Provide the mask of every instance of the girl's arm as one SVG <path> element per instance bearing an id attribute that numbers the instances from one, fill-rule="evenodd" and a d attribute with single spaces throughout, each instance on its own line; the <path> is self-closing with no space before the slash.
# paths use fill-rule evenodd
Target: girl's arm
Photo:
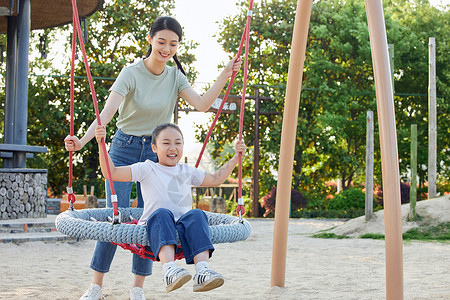
<path id="1" fill-rule="evenodd" d="M 109 96 L 106 102 L 105 106 L 100 114 L 100 118 L 102 125 L 106 125 L 110 122 L 117 111 L 119 107 L 122 102 L 124 97 L 117 93 L 112 91 Z M 94 132 L 96 128 L 97 124 L 97 120 L 94 120 L 83 137 L 79 139 L 75 136 L 70 136 L 70 135 L 65 138 L 65 144 L 66 150 L 71 151 L 77 151 L 83 148 L 94 136 Z"/>
<path id="2" fill-rule="evenodd" d="M 224 182 L 229 176 L 237 164 L 238 162 L 238 154 L 241 153 L 244 155 L 246 150 L 246 146 L 242 139 L 236 143 L 235 148 L 235 155 L 225 164 L 221 167 L 213 174 L 206 174 L 201 186 L 205 186 L 210 187 L 218 186 Z"/>
<path id="3" fill-rule="evenodd" d="M 95 135 L 96 139 L 99 144 L 99 157 L 101 169 L 103 176 L 108 179 L 115 181 L 126 182 L 132 181 L 132 175 L 130 166 L 115 167 L 108 153 L 106 159 L 105 158 L 102 150 L 100 144 L 101 139 L 106 137 L 106 131 L 105 126 L 97 125 L 95 129 Z M 111 174 L 111 178 L 108 178 L 106 160 L 108 161 Z"/>
<path id="4" fill-rule="evenodd" d="M 242 63 L 240 58 L 235 57 L 229 62 L 220 74 L 217 79 L 214 83 L 208 90 L 204 95 L 200 95 L 191 87 L 182 90 L 179 95 L 197 110 L 204 112 L 208 110 L 218 97 L 224 86 L 230 77 L 232 76 L 233 72 L 238 72 L 240 68 Z"/>

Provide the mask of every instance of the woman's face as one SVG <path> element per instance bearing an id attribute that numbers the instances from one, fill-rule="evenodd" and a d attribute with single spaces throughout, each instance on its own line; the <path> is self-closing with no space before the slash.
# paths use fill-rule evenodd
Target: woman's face
<path id="1" fill-rule="evenodd" d="M 152 46 L 152 52 L 150 56 L 161 62 L 165 63 L 171 59 L 175 55 L 179 45 L 179 38 L 177 34 L 170 30 L 166 29 L 157 32 L 152 38 L 150 36 L 148 37 L 149 41 Z"/>
<path id="2" fill-rule="evenodd" d="M 184 141 L 182 136 L 179 131 L 171 127 L 167 127 L 160 132 L 156 138 L 156 144 L 151 144 L 153 152 L 157 154 L 159 164 L 166 166 L 175 166 L 179 162 L 183 155 L 183 151 Z"/>

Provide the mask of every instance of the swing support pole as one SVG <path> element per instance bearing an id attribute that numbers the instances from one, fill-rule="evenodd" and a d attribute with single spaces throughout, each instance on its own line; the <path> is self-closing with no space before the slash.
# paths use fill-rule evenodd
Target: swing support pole
<path id="1" fill-rule="evenodd" d="M 381 0 L 365 0 L 369 31 L 375 82 L 380 138 L 380 144 L 382 167 L 382 175 L 384 202 L 385 238 L 386 278 L 386 299 L 403 299 L 403 268 L 402 237 L 400 183 L 395 115 L 392 83 L 386 32 L 382 2 Z"/>
<path id="2" fill-rule="evenodd" d="M 293 164 L 298 117 L 300 94 L 301 94 L 303 71 L 311 10 L 312 6 L 312 0 L 298 0 L 297 5 L 292 42 L 286 92 L 286 97 L 283 118 L 278 176 L 273 243 L 271 279 L 271 287 L 277 286 L 281 287 L 285 287 L 285 276 L 288 226 Z"/>

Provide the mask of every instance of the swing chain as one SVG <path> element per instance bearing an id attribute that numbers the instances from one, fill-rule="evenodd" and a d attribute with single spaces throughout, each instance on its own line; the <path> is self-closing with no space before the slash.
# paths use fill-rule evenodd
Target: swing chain
<path id="1" fill-rule="evenodd" d="M 114 215 L 113 213 L 112 225 L 113 225 L 121 224 L 121 213 L 119 210 L 117 215 Z"/>
<path id="2" fill-rule="evenodd" d="M 244 201 L 243 198 L 238 198 L 238 205 L 236 209 L 236 211 L 239 216 L 239 222 L 242 223 L 243 223 L 243 216 L 245 213 Z"/>
<path id="3" fill-rule="evenodd" d="M 115 215 L 113 212 L 112 224 L 114 225 L 122 223 L 121 222 L 121 213 L 118 209 L 117 213 L 119 214 Z M 111 202 L 113 205 L 114 207 L 114 202 L 117 206 L 117 196 L 118 195 L 114 194 L 112 195 L 111 196 Z"/>
<path id="4" fill-rule="evenodd" d="M 68 195 L 69 209 L 69 210 L 73 211 L 74 209 L 75 196 L 73 192 L 73 190 L 72 186 L 67 186 L 66 189 Z"/>

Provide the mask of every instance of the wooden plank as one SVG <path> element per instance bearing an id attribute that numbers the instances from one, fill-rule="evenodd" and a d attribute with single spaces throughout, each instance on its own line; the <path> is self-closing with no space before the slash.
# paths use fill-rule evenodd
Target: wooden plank
<path id="1" fill-rule="evenodd" d="M 17 152 L 21 152 L 40 153 L 44 153 L 48 152 L 46 147 L 36 146 L 25 145 L 15 144 L 0 144 L 0 151 Z"/>

